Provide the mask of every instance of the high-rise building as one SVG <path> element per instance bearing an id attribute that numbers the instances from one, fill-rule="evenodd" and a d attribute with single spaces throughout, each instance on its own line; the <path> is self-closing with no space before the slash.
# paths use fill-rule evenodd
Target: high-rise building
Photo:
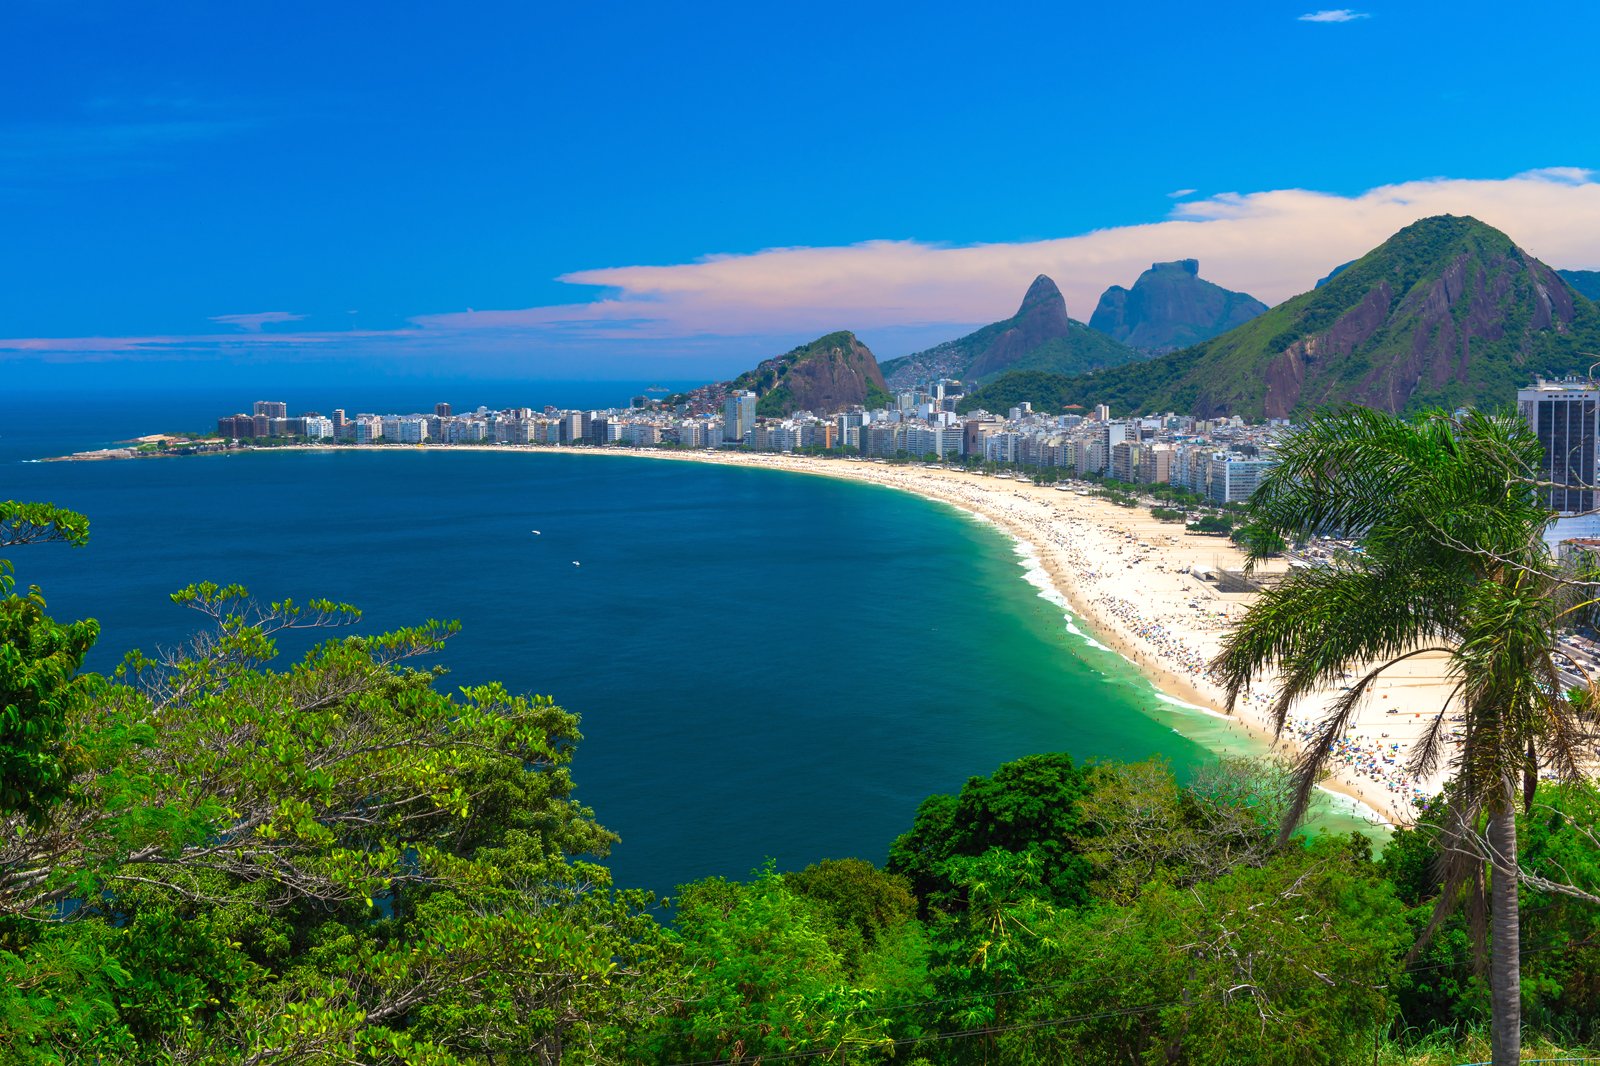
<path id="1" fill-rule="evenodd" d="M 1115 480 L 1132 483 L 1137 479 L 1139 444 L 1129 441 L 1120 441 L 1110 447 L 1110 476 Z"/>
<path id="2" fill-rule="evenodd" d="M 1230 453 L 1213 453 L 1209 461 L 1208 482 L 1208 493 L 1211 501 L 1219 505 L 1247 501 L 1270 470 L 1276 465 L 1274 459 L 1246 458 Z"/>
<path id="3" fill-rule="evenodd" d="M 435 417 L 442 419 L 450 418 L 452 414 L 452 406 L 448 403 L 437 403 L 435 406 Z"/>
<path id="4" fill-rule="evenodd" d="M 254 401 L 253 414 L 257 416 L 264 416 L 269 419 L 287 417 L 287 406 L 285 402 L 265 401 Z"/>
<path id="5" fill-rule="evenodd" d="M 217 419 L 217 436 L 225 438 L 253 438 L 255 434 L 253 417 L 245 414 L 238 414 Z"/>
<path id="6" fill-rule="evenodd" d="M 757 398 L 753 391 L 740 391 L 730 394 L 725 402 L 724 415 L 724 442 L 742 442 L 751 436 L 755 426 Z"/>
<path id="7" fill-rule="evenodd" d="M 1539 489 L 1541 501 L 1554 512 L 1569 516 L 1592 510 L 1595 506 L 1596 462 L 1596 445 L 1600 432 L 1600 386 L 1593 382 L 1570 379 L 1557 382 L 1538 381 L 1532 386 L 1518 390 L 1518 410 L 1543 445 L 1543 459 L 1539 480 L 1550 484 Z"/>

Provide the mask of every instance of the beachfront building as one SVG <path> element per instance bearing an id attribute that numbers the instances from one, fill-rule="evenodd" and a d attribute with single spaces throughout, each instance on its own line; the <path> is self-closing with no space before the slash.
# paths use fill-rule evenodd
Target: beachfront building
<path id="1" fill-rule="evenodd" d="M 1110 463 L 1109 476 L 1115 480 L 1131 483 L 1137 480 L 1139 443 L 1125 440 L 1112 445 L 1110 452 Z"/>
<path id="2" fill-rule="evenodd" d="M 739 391 L 729 394 L 724 406 L 724 440 L 728 443 L 743 443 L 753 432 L 755 427 L 757 398 L 753 391 Z"/>
<path id="3" fill-rule="evenodd" d="M 1138 448 L 1138 459 L 1135 480 L 1142 483 L 1153 484 L 1169 483 L 1172 479 L 1172 462 L 1174 455 L 1172 446 L 1164 444 L 1140 444 Z"/>
<path id="4" fill-rule="evenodd" d="M 916 459 L 932 454 L 939 455 L 944 454 L 944 428 L 937 425 L 911 425 L 906 428 L 906 437 L 905 450 Z"/>
<path id="5" fill-rule="evenodd" d="M 1539 380 L 1517 392 L 1518 410 L 1544 448 L 1539 478 L 1550 485 L 1538 489 L 1542 503 L 1560 516 L 1546 531 L 1546 540 L 1553 545 L 1567 539 L 1600 537 L 1600 516 L 1589 514 L 1596 506 L 1597 442 L 1600 438 L 1600 384 L 1588 379 L 1570 378 L 1558 381 Z"/>
<path id="6" fill-rule="evenodd" d="M 1108 450 L 1106 445 L 1097 435 L 1088 439 L 1080 441 L 1077 451 L 1075 465 L 1077 473 L 1080 477 L 1092 475 L 1098 476 L 1104 472 L 1108 465 Z"/>
<path id="7" fill-rule="evenodd" d="M 984 457 L 986 461 L 1005 464 L 1019 462 L 1022 435 L 1014 432 L 1002 432 L 987 436 L 984 440 Z"/>
<path id="8" fill-rule="evenodd" d="M 252 416 L 241 414 L 231 416 L 227 416 L 217 419 L 216 435 L 225 439 L 242 439 L 254 437 L 254 424 Z"/>
<path id="9" fill-rule="evenodd" d="M 624 430 L 624 439 L 631 447 L 652 447 L 660 443 L 662 439 L 661 428 L 656 425 L 645 423 L 632 423 L 620 428 Z"/>
<path id="10" fill-rule="evenodd" d="M 803 424 L 795 421 L 786 421 L 774 427 L 772 438 L 773 450 L 785 452 L 793 452 L 804 446 L 804 437 Z"/>
<path id="11" fill-rule="evenodd" d="M 962 454 L 966 455 L 981 456 L 985 455 L 985 440 L 990 435 L 1001 431 L 1004 427 L 1004 423 L 996 419 L 986 418 L 972 418 L 963 423 L 963 441 Z"/>
<path id="12" fill-rule="evenodd" d="M 442 425 L 442 439 L 450 443 L 459 443 L 464 444 L 484 442 L 488 435 L 488 424 L 484 419 L 472 418 L 451 418 Z"/>
<path id="13" fill-rule="evenodd" d="M 352 439 L 356 444 L 373 444 L 383 441 L 384 422 L 382 418 L 374 415 L 358 415 L 350 424 Z"/>
<path id="14" fill-rule="evenodd" d="M 318 415 L 307 415 L 303 420 L 303 435 L 309 439 L 318 440 L 333 440 L 334 431 L 331 419 Z"/>
<path id="15" fill-rule="evenodd" d="M 1272 459 L 1249 458 L 1231 453 L 1216 452 L 1212 455 L 1208 464 L 1208 495 L 1210 500 L 1217 505 L 1246 502 L 1254 492 L 1267 472 L 1276 464 Z"/>
<path id="16" fill-rule="evenodd" d="M 420 416 L 386 417 L 382 419 L 382 435 L 385 440 L 403 444 L 420 444 L 428 439 L 428 419 Z"/>

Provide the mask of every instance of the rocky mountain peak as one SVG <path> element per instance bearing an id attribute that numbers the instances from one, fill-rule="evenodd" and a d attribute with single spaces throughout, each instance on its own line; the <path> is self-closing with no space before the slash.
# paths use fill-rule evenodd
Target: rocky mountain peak
<path id="1" fill-rule="evenodd" d="M 1167 351 L 1208 340 L 1266 311 L 1266 306 L 1248 295 L 1227 290 L 1199 277 L 1199 262 L 1195 257 L 1156 263 L 1140 275 L 1131 289 L 1113 285 L 1103 294 L 1088 325 L 1121 342 L 1149 352 Z"/>

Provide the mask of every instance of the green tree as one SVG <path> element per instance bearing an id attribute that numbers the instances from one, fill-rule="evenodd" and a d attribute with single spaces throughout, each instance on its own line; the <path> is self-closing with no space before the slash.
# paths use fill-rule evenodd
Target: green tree
<path id="1" fill-rule="evenodd" d="M 1278 827 L 1294 796 L 1290 770 L 1274 763 L 1226 757 L 1199 769 L 1186 787 L 1177 782 L 1164 760 L 1099 765 L 1091 791 L 1077 802 L 1085 828 L 1085 857 L 1094 869 L 1092 889 L 1096 897 L 1123 905 L 1136 899 L 1147 884 L 1158 880 L 1181 888 L 1216 879 L 1244 866 L 1259 866 L 1299 844 L 1279 841 Z"/>
<path id="2" fill-rule="evenodd" d="M 39 1062 L 102 1055 L 110 1061 L 180 1063 L 282 1062 L 445 1063 L 466 1059 L 559 1062 L 566 1047 L 604 1058 L 666 1008 L 664 940 L 641 893 L 612 893 L 605 869 L 583 859 L 602 856 L 613 839 L 573 798 L 567 769 L 578 735 L 575 719 L 546 698 L 514 696 L 492 683 L 445 695 L 434 688 L 441 671 L 408 665 L 440 650 L 455 626 L 435 623 L 375 636 L 348 635 L 323 641 L 283 671 L 273 668 L 280 633 L 357 623 L 359 611 L 334 603 L 254 605 L 242 588 L 199 584 L 174 597 L 211 619 L 211 628 L 186 650 L 157 658 L 132 655 L 116 680 L 82 687 L 68 702 L 64 740 L 79 752 L 66 796 L 32 821 L 13 813 L 0 828 L 0 984 L 0 1032 L 25 1032 Z"/>
<path id="3" fill-rule="evenodd" d="M 925 909 L 933 902 L 960 910 L 965 904 L 945 866 L 956 856 L 976 857 L 995 847 L 1013 853 L 1034 852 L 1039 860 L 1039 876 L 1058 905 L 1080 905 L 1088 899 L 1090 866 L 1081 853 L 1081 837 L 1086 830 L 1077 803 L 1092 788 L 1093 769 L 1076 765 L 1068 754 L 1032 755 L 1001 765 L 992 776 L 970 778 L 958 797 L 933 796 L 920 805 L 913 827 L 892 844 L 886 870 L 907 877 Z"/>
<path id="4" fill-rule="evenodd" d="M 1181 886 L 1154 880 L 1129 906 L 1062 913 L 1047 935 L 1051 947 L 1026 973 L 1027 993 L 1014 997 L 1016 1030 L 1001 1037 L 998 1062 L 1028 1064 L 1072 1062 L 1156 1062 L 1196 1066 L 1336 1064 L 1356 1061 L 1386 1017 L 1390 984 L 1409 932 L 1390 888 L 1348 840 L 1320 840 L 1308 847 L 1288 850 L 1261 866 L 1243 866 L 1219 878 Z"/>
<path id="5" fill-rule="evenodd" d="M 829 921 L 823 908 L 792 891 L 770 863 L 748 885 L 714 878 L 682 887 L 678 899 L 677 930 L 688 993 L 662 1024 L 643 1061 L 667 1062 L 708 1059 L 758 1062 L 765 1056 L 803 1051 L 828 1056 L 828 1061 L 855 1061 L 854 1053 L 886 1044 L 888 1018 L 848 982 L 845 964 L 828 940 Z"/>
<path id="6" fill-rule="evenodd" d="M 828 937 L 851 975 L 856 976 L 865 955 L 876 949 L 916 915 L 917 902 L 905 878 L 879 870 L 870 863 L 859 859 L 826 859 L 795 872 L 783 875 L 785 885 L 797 895 L 814 903 L 828 916 L 835 931 Z"/>
<path id="7" fill-rule="evenodd" d="M 37 585 L 16 596 L 10 561 L 0 558 L 0 816 L 17 813 L 38 819 L 48 806 L 64 797 L 71 771 L 71 753 L 61 743 L 67 706 L 75 690 L 85 683 L 77 674 L 98 636 L 98 625 L 90 619 L 61 625 L 44 613 L 47 605 Z M 47 504 L 0 501 L 0 547 L 50 542 L 82 546 L 88 539 L 88 522 L 85 516 Z"/>
<path id="8" fill-rule="evenodd" d="M 1023 994 L 1045 961 L 1059 947 L 1056 909 L 1041 878 L 1042 862 L 1037 851 L 1013 852 L 995 846 L 979 854 L 954 856 L 946 865 L 946 873 L 966 905 L 958 914 L 941 916 L 933 925 L 930 957 L 936 1023 L 942 1031 L 980 1030 L 980 1035 L 953 1045 L 951 1059 L 955 1062 L 1006 1062 L 995 1034 L 987 1032 L 1012 1022 L 1025 1001 Z"/>
<path id="9" fill-rule="evenodd" d="M 1355 670 L 1360 679 L 1333 705 L 1306 747 L 1297 799 L 1283 825 L 1293 829 L 1327 758 L 1374 681 L 1393 664 L 1426 651 L 1444 652 L 1457 685 L 1455 700 L 1465 718 L 1461 748 L 1452 763 L 1440 843 L 1445 873 L 1439 901 L 1443 909 L 1478 887 L 1486 870 L 1492 894 L 1491 984 L 1493 1061 L 1499 1066 L 1518 1060 L 1521 1028 L 1516 807 L 1520 793 L 1530 803 L 1541 766 L 1574 778 L 1582 775 L 1578 710 L 1563 694 L 1551 656 L 1563 590 L 1540 536 L 1552 516 L 1540 506 L 1533 486 L 1543 450 L 1519 417 L 1469 412 L 1457 420 L 1435 412 L 1407 421 L 1352 407 L 1319 415 L 1281 443 L 1277 465 L 1251 501 L 1255 528 L 1285 541 L 1338 532 L 1355 536 L 1363 549 L 1320 567 L 1297 569 L 1260 597 L 1228 637 L 1215 663 L 1225 680 L 1230 707 L 1253 680 L 1271 673 L 1280 689 L 1274 715 L 1280 732 L 1296 699 Z M 1447 706 L 1441 706 L 1411 760 L 1412 773 L 1429 772 L 1443 756 Z"/>

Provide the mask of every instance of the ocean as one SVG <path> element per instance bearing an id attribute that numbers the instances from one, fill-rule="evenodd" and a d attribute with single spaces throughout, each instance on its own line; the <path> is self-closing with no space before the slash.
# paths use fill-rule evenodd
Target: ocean
<path id="1" fill-rule="evenodd" d="M 1079 758 L 1141 759 L 1161 754 L 1183 775 L 1237 738 L 1225 722 L 1161 696 L 1139 673 L 1084 634 L 1010 539 L 965 513 L 885 488 L 780 472 L 615 456 L 404 449 L 227 455 L 133 462 L 35 463 L 27 460 L 171 428 L 202 429 L 242 401 L 199 392 L 161 398 L 0 396 L 0 498 L 47 500 L 88 514 L 93 535 L 87 549 L 48 545 L 10 550 L 20 584 L 40 584 L 56 618 L 97 617 L 104 631 L 89 666 L 109 670 L 128 649 L 177 645 L 199 621 L 166 597 L 190 581 L 242 582 L 263 599 L 328 597 L 361 606 L 368 633 L 434 618 L 460 619 L 463 629 L 440 657 L 447 686 L 501 680 L 513 691 L 546 694 L 583 719 L 573 769 L 577 798 L 623 838 L 608 860 L 617 884 L 671 893 L 678 884 L 709 875 L 744 877 L 770 857 L 787 870 L 827 857 L 859 856 L 879 863 L 922 799 L 1024 754 L 1064 750 Z M 361 410 L 432 408 L 398 395 L 368 399 Z M 634 385 L 613 397 L 556 395 L 556 404 L 620 402 Z M 549 389 L 506 404 L 545 402 Z"/>

